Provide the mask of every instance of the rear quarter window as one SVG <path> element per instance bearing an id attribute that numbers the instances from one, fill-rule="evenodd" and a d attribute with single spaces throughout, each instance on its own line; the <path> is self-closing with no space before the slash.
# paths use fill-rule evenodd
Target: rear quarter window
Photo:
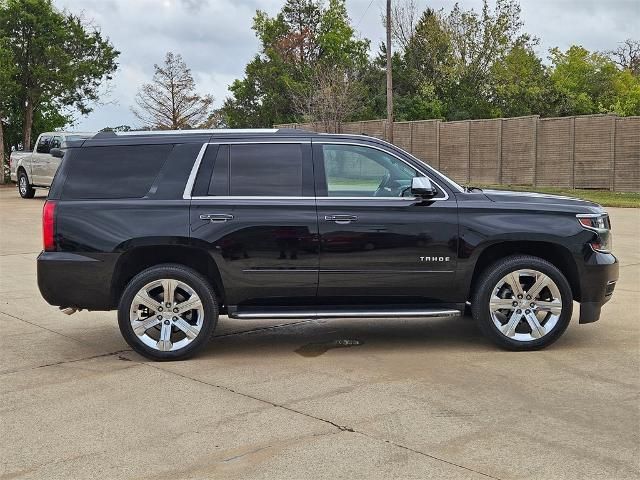
<path id="1" fill-rule="evenodd" d="M 61 198 L 72 199 L 97 199 L 140 198 L 147 195 L 173 148 L 171 144 L 163 145 L 111 146 L 81 148 L 68 158 L 68 163 L 65 167 L 67 174 L 62 191 Z"/>

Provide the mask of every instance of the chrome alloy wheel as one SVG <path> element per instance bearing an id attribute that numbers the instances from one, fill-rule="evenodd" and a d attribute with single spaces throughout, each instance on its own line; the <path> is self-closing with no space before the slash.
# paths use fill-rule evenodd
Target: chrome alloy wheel
<path id="1" fill-rule="evenodd" d="M 146 346 L 161 351 L 174 351 L 185 347 L 197 337 L 203 325 L 204 315 L 204 309 L 201 299 L 191 287 L 185 283 L 174 279 L 160 279 L 149 283 L 139 290 L 133 299 L 130 309 L 130 321 L 133 331 Z"/>
<path id="2" fill-rule="evenodd" d="M 25 175 L 21 174 L 19 178 L 19 188 L 20 192 L 23 196 L 26 195 L 28 186 L 27 183 L 27 179 Z"/>
<path id="3" fill-rule="evenodd" d="M 512 272 L 503 277 L 493 288 L 490 300 L 490 314 L 495 327 L 504 335 L 510 339 L 522 342 L 529 342 L 542 338 L 554 329 L 560 318 L 562 311 L 562 299 L 558 286 L 550 277 L 539 271 L 530 269 L 521 269 Z"/>

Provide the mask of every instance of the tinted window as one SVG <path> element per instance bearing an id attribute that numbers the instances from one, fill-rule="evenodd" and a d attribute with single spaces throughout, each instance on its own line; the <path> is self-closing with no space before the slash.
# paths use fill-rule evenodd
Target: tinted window
<path id="1" fill-rule="evenodd" d="M 245 145 L 230 145 L 230 173 L 229 190 L 231 196 L 302 196 L 302 173 L 303 169 L 302 156 L 302 148 L 300 144 L 249 144 Z M 214 178 L 216 172 L 214 167 Z"/>
<path id="2" fill-rule="evenodd" d="M 139 145 L 137 146 L 123 146 L 91 147 L 78 149 L 70 158 L 66 167 L 67 177 L 63 188 L 62 197 L 71 199 L 126 198 L 137 198 L 144 197 L 149 191 L 174 145 Z"/>
<path id="3" fill-rule="evenodd" d="M 50 136 L 43 136 L 45 135 L 41 136 L 36 149 L 37 153 L 49 153 L 51 147 L 51 143 L 52 137 Z"/>
<path id="4" fill-rule="evenodd" d="M 218 150 L 213 169 L 213 173 L 208 188 L 208 195 L 223 196 L 229 196 L 229 152 L 230 150 L 229 145 L 221 145 Z"/>
<path id="5" fill-rule="evenodd" d="M 51 140 L 50 148 L 60 148 L 61 146 L 61 137 L 55 136 L 57 137 L 53 137 L 52 142 Z"/>
<path id="6" fill-rule="evenodd" d="M 382 151 L 367 147 L 347 145 L 323 145 L 323 160 L 326 179 L 328 196 L 353 197 L 391 197 L 410 196 L 410 189 L 412 178 L 420 175 L 417 171 L 397 158 Z"/>

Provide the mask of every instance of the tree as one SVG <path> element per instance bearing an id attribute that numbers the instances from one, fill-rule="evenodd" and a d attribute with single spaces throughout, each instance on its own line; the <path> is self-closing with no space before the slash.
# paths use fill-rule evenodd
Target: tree
<path id="1" fill-rule="evenodd" d="M 261 50 L 245 68 L 245 77 L 234 81 L 230 88 L 232 97 L 226 99 L 221 110 L 223 123 L 231 127 L 267 127 L 276 124 L 296 121 L 299 117 L 311 115 L 311 111 L 302 105 L 308 105 L 309 92 L 315 82 L 326 83 L 331 76 L 333 86 L 341 75 L 328 75 L 329 68 L 338 71 L 351 83 L 357 81 L 368 65 L 367 52 L 369 42 L 356 39 L 347 15 L 344 0 L 330 0 L 326 8 L 316 0 L 287 0 L 281 11 L 274 18 L 261 11 L 256 12 L 253 28 L 261 44 Z M 329 87 L 325 92 L 337 92 Z"/>
<path id="2" fill-rule="evenodd" d="M 552 82 L 547 69 L 543 64 L 541 60 L 530 47 L 516 46 L 501 60 L 493 65 L 491 71 L 491 87 L 494 105 L 498 116 L 509 117 L 532 115 L 551 116 L 557 113 L 557 107 L 559 100 L 559 96 Z"/>
<path id="3" fill-rule="evenodd" d="M 573 45 L 565 53 L 556 48 L 550 50 L 550 59 L 552 63 L 552 69 L 551 78 L 556 88 L 563 96 L 560 115 L 577 115 L 603 113 L 610 111 L 615 102 L 616 93 L 615 88 L 615 78 L 619 72 L 613 62 L 603 55 L 596 52 L 590 52 L 581 46 Z"/>
<path id="4" fill-rule="evenodd" d="M 15 90 L 15 85 L 12 81 L 15 68 L 11 54 L 4 39 L 0 39 L 0 92 L 2 92 L 2 96 L 0 96 L 0 184 L 5 183 L 6 175 L 5 167 L 6 163 L 4 125 L 8 120 L 8 114 L 11 108 L 10 100 Z"/>
<path id="5" fill-rule="evenodd" d="M 481 11 L 463 10 L 457 3 L 448 14 L 443 11 L 425 10 L 413 27 L 411 8 L 412 3 L 408 2 L 408 12 L 398 16 L 405 17 L 402 36 L 411 31 L 410 36 L 403 41 L 404 47 L 394 69 L 394 81 L 398 98 L 397 118 L 414 119 L 418 116 L 428 115 L 422 118 L 444 117 L 449 120 L 496 117 L 500 111 L 496 104 L 493 76 L 495 66 L 504 62 L 508 55 L 516 48 L 530 49 L 538 41 L 522 31 L 523 23 L 520 17 L 520 6 L 515 0 L 497 0 L 494 10 L 490 9 L 486 0 Z"/>
<path id="6" fill-rule="evenodd" d="M 354 38 L 355 33 L 349 22 L 344 1 L 331 0 L 327 9 L 322 12 L 317 30 L 316 42 L 320 52 L 313 65 L 309 66 L 310 74 L 299 87 L 291 92 L 295 110 L 306 121 L 321 124 L 326 132 L 339 132 L 341 123 L 354 114 L 360 104 L 362 88 L 359 78 L 368 62 L 367 55 L 368 43 Z"/>
<path id="7" fill-rule="evenodd" d="M 304 122 L 311 122 L 321 127 L 324 132 L 333 133 L 339 133 L 341 124 L 356 110 L 362 97 L 361 85 L 354 76 L 353 72 L 340 68 L 329 68 L 319 64 L 314 71 L 310 82 L 301 90 L 297 92 L 294 98 L 294 104 L 297 112 L 301 115 Z"/>
<path id="8" fill-rule="evenodd" d="M 640 75 L 640 41 L 631 39 L 627 39 L 614 50 L 606 52 L 606 54 L 621 70 L 629 70 L 633 75 L 638 76 Z"/>
<path id="9" fill-rule="evenodd" d="M 290 92 L 301 92 L 304 88 L 304 82 L 310 75 L 310 66 L 316 62 L 320 50 L 317 41 L 321 12 L 320 3 L 316 0 L 287 0 L 281 11 L 274 17 L 269 17 L 265 12 L 258 10 L 253 20 L 253 28 L 261 45 L 260 52 L 246 65 L 244 78 L 235 80 L 229 88 L 232 96 L 226 99 L 220 111 L 223 123 L 233 128 L 244 127 L 266 127 L 274 124 L 293 122 L 296 116 Z"/>
<path id="10" fill-rule="evenodd" d="M 155 72 L 151 83 L 144 84 L 137 94 L 135 100 L 138 108 L 132 108 L 132 112 L 149 128 L 164 130 L 175 130 L 208 127 L 206 120 L 210 117 L 214 98 L 210 95 L 201 95 L 195 92 L 195 82 L 181 55 L 167 52 L 163 65 L 154 64 Z"/>
<path id="11" fill-rule="evenodd" d="M 77 16 L 59 11 L 52 6 L 51 0 L 0 0 L 0 38 L 5 38 L 16 68 L 12 76 L 18 91 L 13 98 L 14 107 L 21 113 L 22 142 L 26 149 L 31 146 L 34 119 L 46 103 L 46 109 L 71 107 L 83 114 L 90 113 L 92 104 L 99 100 L 103 81 L 111 79 L 111 75 L 117 68 L 116 59 L 119 54 L 97 29 L 86 24 Z"/>

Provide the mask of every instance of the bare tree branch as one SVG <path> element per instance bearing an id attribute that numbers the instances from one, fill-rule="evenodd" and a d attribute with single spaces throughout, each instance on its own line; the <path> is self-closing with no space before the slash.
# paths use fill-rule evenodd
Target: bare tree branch
<path id="1" fill-rule="evenodd" d="M 604 52 L 608 57 L 622 69 L 626 70 L 630 70 L 633 75 L 640 75 L 640 40 L 627 39 L 614 50 Z"/>
<path id="2" fill-rule="evenodd" d="M 311 80 L 304 89 L 293 94 L 293 103 L 296 110 L 303 118 L 305 122 L 310 122 L 321 128 L 325 133 L 339 133 L 341 125 L 356 109 L 361 98 L 360 84 L 355 78 L 353 72 L 334 66 L 330 67 L 317 63 L 313 69 Z"/>

